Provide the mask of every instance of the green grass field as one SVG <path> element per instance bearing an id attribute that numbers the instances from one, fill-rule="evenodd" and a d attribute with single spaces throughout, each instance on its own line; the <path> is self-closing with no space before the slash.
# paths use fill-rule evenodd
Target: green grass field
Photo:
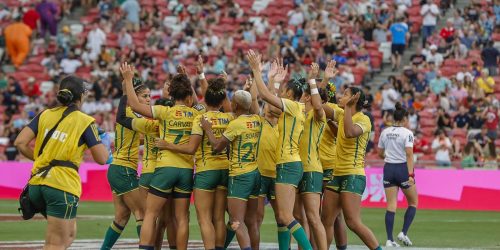
<path id="1" fill-rule="evenodd" d="M 493 249 L 500 249 L 500 213 L 496 212 L 435 211 L 419 210 L 409 234 L 415 246 L 422 247 L 445 247 Z M 44 240 L 46 221 L 0 221 L 0 241 Z M 85 218 L 78 220 L 78 226 L 77 239 L 101 239 L 112 219 L 98 218 L 94 219 Z M 373 231 L 383 245 L 386 241 L 383 209 L 362 209 L 363 220 Z M 83 202 L 79 204 L 78 216 L 113 216 L 113 210 L 112 203 Z M 267 207 L 265 220 L 261 229 L 262 242 L 276 242 L 276 228 L 271 209 Z M 0 214 L 16 214 L 18 205 L 16 201 L 0 201 Z M 200 235 L 195 215 L 194 208 L 191 208 L 190 239 L 200 240 Z M 122 238 L 136 238 L 135 222 L 131 220 L 130 226 L 125 229 Z M 404 209 L 397 213 L 395 225 L 395 237 L 401 229 Z M 349 231 L 349 244 L 362 245 L 361 241 Z"/>

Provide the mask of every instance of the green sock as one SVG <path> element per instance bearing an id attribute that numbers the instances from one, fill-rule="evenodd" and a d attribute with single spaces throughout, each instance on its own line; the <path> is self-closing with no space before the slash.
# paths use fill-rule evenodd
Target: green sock
<path id="1" fill-rule="evenodd" d="M 279 250 L 288 250 L 290 246 L 290 233 L 288 229 L 285 225 L 281 224 L 278 224 L 278 234 Z"/>
<path id="2" fill-rule="evenodd" d="M 141 228 L 142 226 L 143 220 L 142 219 L 140 220 L 136 220 L 136 228 L 139 239 L 140 237 Z"/>
<path id="3" fill-rule="evenodd" d="M 382 250 L 382 247 L 380 245 L 374 250 Z"/>
<path id="4" fill-rule="evenodd" d="M 228 247 L 235 236 L 236 232 L 231 228 L 230 222 L 228 222 L 226 230 L 226 237 L 224 247 L 226 250 L 227 248 Z"/>
<path id="5" fill-rule="evenodd" d="M 117 224 L 117 223 L 113 221 L 109 228 L 107 230 L 105 236 L 104 241 L 101 247 L 101 250 L 107 250 L 112 248 L 120 236 L 124 228 L 124 226 L 121 226 Z"/>
<path id="6" fill-rule="evenodd" d="M 290 231 L 295 239 L 299 245 L 303 250 L 311 250 L 313 249 L 311 244 L 306 235 L 305 231 L 299 223 L 295 220 L 287 226 Z"/>

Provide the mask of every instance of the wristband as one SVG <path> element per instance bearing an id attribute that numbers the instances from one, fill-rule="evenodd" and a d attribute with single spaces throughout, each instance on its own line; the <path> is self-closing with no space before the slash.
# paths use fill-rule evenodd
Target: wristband
<path id="1" fill-rule="evenodd" d="M 319 93 L 318 89 L 316 88 L 312 88 L 311 91 L 311 95 L 318 95 Z"/>
<path id="2" fill-rule="evenodd" d="M 274 87 L 275 89 L 279 89 L 280 87 L 280 83 L 276 82 L 278 83 L 274 83 Z"/>
<path id="3" fill-rule="evenodd" d="M 315 79 L 311 79 L 308 81 L 310 85 L 316 85 L 316 80 Z"/>
<path id="4" fill-rule="evenodd" d="M 198 75 L 199 79 L 201 80 L 205 79 L 205 77 L 204 73 L 202 73 Z"/>
<path id="5" fill-rule="evenodd" d="M 409 173 L 409 177 L 415 178 L 415 173 L 411 173 L 410 175 Z"/>

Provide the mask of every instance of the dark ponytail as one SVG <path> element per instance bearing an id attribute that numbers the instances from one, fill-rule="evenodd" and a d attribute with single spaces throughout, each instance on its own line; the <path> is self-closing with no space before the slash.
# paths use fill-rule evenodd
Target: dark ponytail
<path id="1" fill-rule="evenodd" d="M 305 78 L 293 78 L 289 80 L 287 84 L 287 88 L 288 90 L 292 90 L 294 100 L 296 101 L 300 100 L 305 90 L 306 92 L 306 93 L 310 94 L 310 90 Z"/>
<path id="2" fill-rule="evenodd" d="M 225 81 L 221 78 L 213 78 L 215 79 L 210 79 L 208 82 L 208 86 L 207 90 L 205 94 L 205 100 L 206 104 L 212 107 L 217 107 L 221 105 L 226 98 L 226 86 Z"/>
<path id="3" fill-rule="evenodd" d="M 149 88 L 143 83 L 143 82 L 140 77 L 136 76 L 135 76 L 132 81 L 134 90 L 135 93 L 138 94 L 142 92 L 144 90 Z"/>
<path id="4" fill-rule="evenodd" d="M 188 97 L 193 95 L 193 91 L 191 85 L 191 83 L 189 79 L 186 75 L 182 74 L 176 74 L 172 79 L 169 88 L 169 92 L 171 96 L 174 100 L 183 100 L 187 98 Z"/>
<path id="5" fill-rule="evenodd" d="M 395 110 L 393 115 L 394 119 L 395 122 L 399 122 L 403 120 L 404 118 L 408 116 L 408 112 L 407 110 L 403 108 L 402 104 L 399 102 L 397 102 L 395 106 Z"/>
<path id="6" fill-rule="evenodd" d="M 57 94 L 57 100 L 64 106 L 69 106 L 81 100 L 82 96 L 86 90 L 84 85 L 85 81 L 82 79 L 75 76 L 70 75 L 62 79 L 60 83 L 60 89 Z"/>

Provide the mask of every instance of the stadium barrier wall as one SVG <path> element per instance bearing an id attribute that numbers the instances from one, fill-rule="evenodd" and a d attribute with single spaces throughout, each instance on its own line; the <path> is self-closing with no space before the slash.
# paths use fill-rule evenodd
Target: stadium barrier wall
<path id="1" fill-rule="evenodd" d="M 435 169 L 416 169 L 416 182 L 419 195 L 419 208 L 423 209 L 458 210 L 479 210 L 500 211 L 500 170 L 479 170 Z M 80 168 L 80 173 L 83 193 L 81 199 L 83 201 L 111 201 L 112 197 L 106 175 L 107 166 L 101 166 L 94 163 L 83 163 Z M 0 162 L 0 199 L 17 199 L 29 177 L 32 163 L 28 162 Z M 385 207 L 385 198 L 383 186 L 383 168 L 366 168 L 367 186 L 362 198 L 364 207 Z M 403 193 L 399 192 L 399 207 L 406 207 L 406 202 Z"/>

